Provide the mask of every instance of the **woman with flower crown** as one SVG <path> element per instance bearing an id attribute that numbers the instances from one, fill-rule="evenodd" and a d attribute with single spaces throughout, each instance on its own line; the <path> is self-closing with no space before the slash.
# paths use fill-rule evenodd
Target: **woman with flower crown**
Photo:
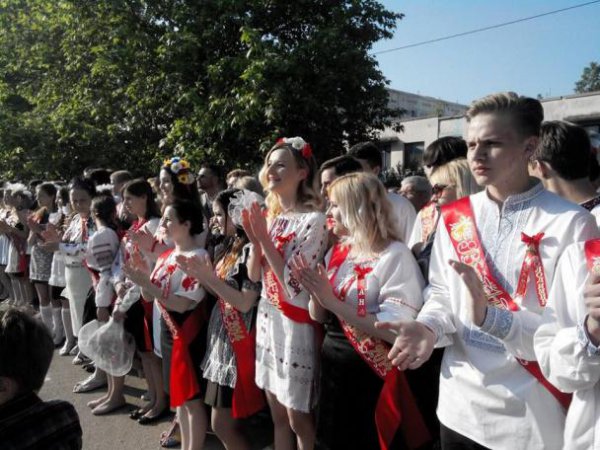
<path id="1" fill-rule="evenodd" d="M 186 273 L 196 279 L 210 292 L 219 298 L 212 311 L 208 328 L 207 351 L 201 365 L 207 384 L 204 402 L 212 407 L 212 428 L 227 450 L 240 450 L 249 449 L 250 445 L 240 431 L 238 418 L 248 417 L 264 407 L 264 393 L 255 385 L 255 349 L 254 328 L 255 306 L 260 293 L 260 283 L 250 282 L 246 265 L 249 253 L 248 239 L 241 226 L 242 210 L 256 201 L 262 201 L 261 197 L 253 192 L 231 189 L 220 192 L 213 202 L 212 207 L 217 228 L 223 240 L 222 250 L 216 252 L 214 270 L 209 258 L 179 258 L 178 262 Z"/>
<path id="2" fill-rule="evenodd" d="M 256 384 L 265 390 L 275 429 L 275 449 L 282 450 L 297 448 L 301 450 L 313 449 L 315 430 L 312 412 L 315 403 L 316 383 L 318 368 L 318 352 L 317 348 L 318 324 L 311 319 L 308 310 L 309 295 L 292 275 L 288 262 L 295 255 L 302 255 L 313 268 L 324 254 L 327 241 L 326 221 L 317 184 L 316 165 L 310 146 L 301 137 L 280 139 L 267 154 L 259 177 L 267 193 L 266 202 L 268 210 L 266 216 L 257 203 L 243 213 L 243 226 L 252 244 L 248 265 L 250 280 L 263 283 L 257 318 L 256 357 Z"/>
<path id="3" fill-rule="evenodd" d="M 131 243 L 141 251 L 151 266 L 157 261 L 158 257 L 166 251 L 174 247 L 173 241 L 164 234 L 164 212 L 168 206 L 179 200 L 186 200 L 196 205 L 200 205 L 199 195 L 189 163 L 186 159 L 177 156 L 164 160 L 159 173 L 159 186 L 163 216 L 155 234 L 145 228 L 129 235 Z M 154 351 L 157 356 L 162 357 L 161 340 L 162 329 L 159 309 L 155 302 L 153 310 L 153 335 Z M 176 418 L 169 430 L 162 433 L 161 438 L 161 444 L 173 443 L 180 440 L 175 437 L 179 432 Z M 202 232 L 194 236 L 195 243 L 203 249 L 206 245 L 208 231 L 205 227 Z M 162 417 L 162 413 L 147 415 L 148 418 L 141 420 L 142 424 L 149 424 Z M 163 375 L 167 369 L 163 364 Z M 169 386 L 165 385 L 165 389 L 168 393 Z M 203 217 L 203 222 L 206 226 L 206 221 Z"/>

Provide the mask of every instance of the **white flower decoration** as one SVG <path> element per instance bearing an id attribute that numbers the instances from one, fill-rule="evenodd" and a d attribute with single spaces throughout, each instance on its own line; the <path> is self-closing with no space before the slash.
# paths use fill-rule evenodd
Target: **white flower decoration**
<path id="1" fill-rule="evenodd" d="M 176 174 L 182 169 L 182 166 L 180 162 L 178 160 L 177 162 L 173 162 L 171 165 L 171 171 Z"/>
<path id="2" fill-rule="evenodd" d="M 299 151 L 303 149 L 306 144 L 305 140 L 301 137 L 294 137 L 290 138 L 287 138 L 286 141 L 287 144 L 291 144 L 294 149 L 299 150 Z"/>

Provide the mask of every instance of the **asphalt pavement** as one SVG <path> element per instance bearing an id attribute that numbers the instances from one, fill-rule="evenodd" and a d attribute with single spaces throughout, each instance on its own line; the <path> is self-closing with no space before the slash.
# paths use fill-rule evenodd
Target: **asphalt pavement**
<path id="1" fill-rule="evenodd" d="M 166 418 L 156 423 L 142 426 L 135 421 L 129 418 L 129 412 L 143 404 L 141 397 L 145 389 L 145 381 L 137 376 L 127 376 L 125 390 L 127 406 L 107 415 L 98 417 L 92 414 L 87 402 L 104 394 L 105 388 L 93 392 L 76 394 L 71 391 L 75 383 L 86 378 L 89 374 L 79 366 L 72 365 L 72 357 L 59 356 L 57 350 L 44 385 L 40 393 L 42 400 L 59 399 L 66 400 L 74 405 L 78 413 L 83 431 L 83 450 L 117 450 L 160 449 L 159 440 L 161 432 L 169 427 L 170 419 Z M 271 441 L 272 426 L 264 414 L 246 422 L 245 427 L 254 449 L 270 449 L 268 445 Z M 206 441 L 205 450 L 220 450 L 224 448 L 213 434 L 209 434 Z"/>

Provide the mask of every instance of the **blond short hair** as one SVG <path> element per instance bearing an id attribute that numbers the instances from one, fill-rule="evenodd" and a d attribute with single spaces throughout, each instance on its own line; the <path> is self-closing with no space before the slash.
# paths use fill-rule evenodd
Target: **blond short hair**
<path id="1" fill-rule="evenodd" d="M 391 203 L 388 198 L 385 188 L 379 179 L 372 173 L 360 172 L 345 175 L 334 180 L 328 189 L 330 199 L 334 200 L 340 210 L 344 227 L 348 230 L 349 235 L 345 240 L 351 245 L 353 254 L 368 255 L 374 255 L 383 249 L 378 247 L 386 241 L 401 241 L 401 234 L 398 230 Z"/>
<path id="2" fill-rule="evenodd" d="M 482 190 L 482 187 L 477 184 L 470 170 L 467 160 L 463 157 L 449 162 L 437 168 L 430 176 L 430 181 L 432 185 L 443 185 L 454 186 L 456 190 L 457 198 L 460 198 L 474 194 Z"/>
<path id="3" fill-rule="evenodd" d="M 502 92 L 489 95 L 473 102 L 466 113 L 467 122 L 479 114 L 505 114 L 510 118 L 516 130 L 523 137 L 540 136 L 540 129 L 544 116 L 543 108 L 539 100 L 519 95 L 513 92 Z"/>

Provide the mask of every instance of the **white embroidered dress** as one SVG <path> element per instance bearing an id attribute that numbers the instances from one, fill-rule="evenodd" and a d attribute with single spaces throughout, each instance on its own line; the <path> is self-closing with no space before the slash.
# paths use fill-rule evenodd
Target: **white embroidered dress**
<path id="1" fill-rule="evenodd" d="M 484 323 L 480 328 L 471 323 L 467 289 L 461 279 L 448 264 L 449 259 L 458 259 L 443 222 L 440 218 L 431 259 L 428 287 L 425 292 L 425 303 L 417 319 L 435 332 L 438 346 L 446 346 L 441 371 L 438 416 L 443 425 L 486 447 L 506 449 L 561 449 L 565 415 L 557 400 L 528 372 L 515 359 L 535 360 L 533 336 L 541 322 L 542 308 L 539 303 L 531 276 L 525 298 L 513 298 L 521 309 L 515 313 L 489 306 Z M 489 198 L 485 191 L 470 197 L 479 236 L 487 262 L 494 277 L 509 294 L 514 295 L 526 248 L 521 239 L 521 232 L 531 236 L 541 232 L 545 233 L 539 248 L 548 286 L 552 284 L 558 259 L 568 244 L 596 237 L 598 230 L 594 218 L 585 210 L 547 191 L 538 183 L 527 192 L 508 197 L 501 208 Z"/>
<path id="2" fill-rule="evenodd" d="M 287 317 L 267 299 L 266 289 L 263 278 L 263 286 L 257 314 L 256 359 L 256 382 L 257 386 L 274 394 L 283 406 L 303 412 L 309 412 L 313 406 L 318 365 L 318 353 L 314 325 L 295 322 Z M 324 214 L 318 212 L 281 214 L 271 223 L 271 235 L 274 241 L 276 237 L 295 236 L 283 247 L 284 271 L 285 282 L 283 287 L 287 293 L 288 299 L 284 300 L 297 307 L 308 310 L 309 296 L 292 277 L 288 264 L 294 254 L 302 254 L 313 268 L 322 259 L 327 241 L 326 219 Z"/>

